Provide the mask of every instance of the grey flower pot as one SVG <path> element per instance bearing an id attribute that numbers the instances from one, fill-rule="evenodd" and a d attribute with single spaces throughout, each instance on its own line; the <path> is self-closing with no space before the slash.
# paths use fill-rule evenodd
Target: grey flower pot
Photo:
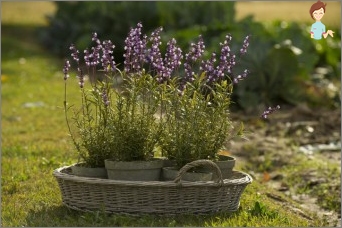
<path id="1" fill-rule="evenodd" d="M 158 159 L 163 160 L 163 167 L 172 167 L 176 166 L 176 161 L 174 160 L 169 160 L 168 158 L 164 157 L 158 157 L 154 159 Z"/>
<path id="2" fill-rule="evenodd" d="M 160 181 L 161 169 L 164 163 L 162 159 L 156 159 L 148 161 L 133 161 L 131 162 L 115 161 L 108 159 L 105 162 L 105 168 L 107 169 L 108 179 L 118 180 L 139 181 Z"/>
<path id="3" fill-rule="evenodd" d="M 86 167 L 85 168 L 84 163 L 78 163 L 71 166 L 72 174 L 78 176 L 89 177 L 96 178 L 107 179 L 107 171 L 104 167 L 102 168 L 94 168 Z"/>
<path id="4" fill-rule="evenodd" d="M 234 157 L 226 155 L 219 155 L 219 161 L 214 161 L 215 164 L 219 167 L 222 174 L 222 178 L 225 179 L 229 179 L 232 175 L 236 160 Z M 202 172 L 210 172 L 211 170 L 209 168 L 205 167 L 201 167 L 198 169 Z M 215 180 L 218 178 L 216 174 L 213 174 L 211 180 Z"/>
<path id="5" fill-rule="evenodd" d="M 230 156 L 223 155 L 219 155 L 220 160 L 215 162 L 218 166 L 220 169 L 222 174 L 222 178 L 225 179 L 226 179 L 230 178 L 233 172 L 233 169 L 235 165 L 236 160 L 234 157 Z M 217 178 L 214 174 L 213 179 Z"/>

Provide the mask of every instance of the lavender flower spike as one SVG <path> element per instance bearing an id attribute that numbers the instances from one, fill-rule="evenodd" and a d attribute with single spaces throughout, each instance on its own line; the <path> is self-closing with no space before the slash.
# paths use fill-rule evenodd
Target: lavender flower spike
<path id="1" fill-rule="evenodd" d="M 244 42 L 243 41 L 243 46 L 240 50 L 240 53 L 243 54 L 247 53 L 247 47 L 249 46 L 249 42 L 250 36 L 249 34 L 247 37 L 246 35 Z"/>
<path id="2" fill-rule="evenodd" d="M 265 110 L 261 116 L 265 119 L 269 116 L 267 115 L 269 115 L 275 111 L 281 108 L 280 107 L 278 104 L 277 106 L 273 108 L 271 107 L 270 107 L 266 110 Z"/>
<path id="3" fill-rule="evenodd" d="M 185 55 L 185 59 L 184 68 L 186 74 L 184 79 L 183 81 L 183 85 L 184 83 L 185 85 L 186 81 L 192 81 L 195 73 L 192 70 L 192 66 L 195 62 L 201 58 L 204 52 L 205 47 L 203 39 L 201 35 L 199 35 L 199 39 L 197 43 L 198 44 L 192 43 L 191 42 L 191 46 L 189 52 Z"/>
<path id="4" fill-rule="evenodd" d="M 240 75 L 239 75 L 233 79 L 233 82 L 236 84 L 240 81 L 246 78 L 249 73 L 249 72 L 246 68 L 243 73 Z"/>
<path id="5" fill-rule="evenodd" d="M 152 32 L 150 37 L 149 40 L 151 43 L 151 48 L 149 48 L 147 52 L 149 53 L 148 58 L 148 60 L 151 64 L 154 71 L 155 69 L 155 71 L 158 76 L 160 80 L 162 76 L 165 69 L 161 53 L 159 46 L 162 44 L 160 34 L 162 32 L 163 28 L 161 27 L 159 27 Z"/>
<path id="6" fill-rule="evenodd" d="M 105 106 L 109 106 L 110 102 L 108 98 L 108 97 L 107 93 L 105 89 L 103 89 L 102 95 L 102 99 L 103 101 Z"/>
<path id="7" fill-rule="evenodd" d="M 106 72 L 113 71 L 111 72 L 115 71 L 116 67 L 115 66 L 114 57 L 112 56 L 113 52 L 113 50 L 115 47 L 110 40 L 105 40 L 107 41 L 103 41 L 103 49 L 102 47 L 103 54 L 101 60 L 104 71 Z"/>
<path id="8" fill-rule="evenodd" d="M 69 78 L 69 74 L 68 73 L 71 65 L 70 64 L 69 60 L 66 60 L 63 68 L 64 79 L 65 81 Z"/>
<path id="9" fill-rule="evenodd" d="M 217 60 L 216 59 L 216 54 L 217 53 L 213 52 L 210 59 L 209 59 L 205 61 L 202 60 L 200 68 L 200 70 L 206 73 L 207 81 L 209 83 L 211 83 L 217 81 L 217 77 L 218 71 L 219 70 L 215 69 L 214 65 Z"/>
<path id="10" fill-rule="evenodd" d="M 101 43 L 97 36 L 97 33 L 95 32 L 91 35 L 94 35 L 92 37 L 92 41 L 95 41 L 97 45 L 100 45 Z"/>
<path id="11" fill-rule="evenodd" d="M 78 67 L 79 76 L 78 74 L 79 84 L 80 88 L 83 89 L 84 87 L 84 78 L 83 71 L 79 68 Z"/>
<path id="12" fill-rule="evenodd" d="M 79 64 L 79 58 L 78 56 L 79 52 L 76 48 L 74 44 L 71 44 L 69 49 L 71 50 L 71 55 L 74 60 L 74 62 L 75 60 L 78 66 Z"/>
<path id="13" fill-rule="evenodd" d="M 145 59 L 145 51 L 147 42 L 146 39 L 146 35 L 144 35 L 141 39 L 141 34 L 142 24 L 138 23 L 136 28 L 131 28 L 128 35 L 125 40 L 125 44 L 124 51 L 125 49 L 124 58 L 125 58 L 124 63 L 124 68 L 127 73 L 132 72 L 140 72 L 142 68 L 142 64 L 144 63 Z"/>
<path id="14" fill-rule="evenodd" d="M 167 44 L 167 49 L 165 54 L 164 63 L 164 71 L 162 74 L 164 75 L 159 75 L 159 79 L 157 79 L 161 82 L 166 80 L 170 78 L 172 73 L 177 69 L 178 69 L 181 64 L 181 59 L 183 58 L 182 54 L 182 50 L 178 47 L 176 45 L 177 43 L 175 39 L 173 37 Z"/>

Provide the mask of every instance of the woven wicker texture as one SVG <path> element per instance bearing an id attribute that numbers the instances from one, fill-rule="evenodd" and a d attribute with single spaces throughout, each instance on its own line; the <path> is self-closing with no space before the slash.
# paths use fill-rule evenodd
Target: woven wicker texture
<path id="1" fill-rule="evenodd" d="M 53 175 L 55 176 L 60 187 L 63 203 L 70 208 L 83 211 L 92 211 L 101 210 L 108 213 L 129 214 L 180 214 L 187 213 L 204 214 L 222 211 L 235 211 L 238 209 L 241 195 L 247 185 L 253 180 L 248 174 L 238 171 L 233 171 L 232 178 L 222 180 L 222 175 L 216 164 L 208 160 L 199 160 L 188 164 L 183 167 L 174 181 L 124 181 L 82 177 L 71 175 L 71 166 L 64 167 L 54 170 Z M 182 174 L 191 168 L 200 165 L 205 165 L 213 168 L 213 171 L 218 174 L 219 179 L 214 181 L 200 182 L 193 182 L 181 181 Z"/>

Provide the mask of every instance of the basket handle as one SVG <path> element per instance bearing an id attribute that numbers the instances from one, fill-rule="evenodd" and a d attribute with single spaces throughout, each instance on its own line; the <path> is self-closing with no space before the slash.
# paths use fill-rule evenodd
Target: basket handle
<path id="1" fill-rule="evenodd" d="M 220 185 L 218 186 L 222 186 L 223 184 L 223 180 L 221 171 L 219 167 L 213 161 L 209 160 L 202 159 L 200 160 L 196 160 L 192 162 L 188 163 L 181 168 L 178 173 L 174 181 L 177 185 L 181 185 L 181 181 L 182 175 L 192 168 L 199 166 L 206 166 L 210 168 L 215 172 L 218 177 L 219 178 L 215 181 Z"/>

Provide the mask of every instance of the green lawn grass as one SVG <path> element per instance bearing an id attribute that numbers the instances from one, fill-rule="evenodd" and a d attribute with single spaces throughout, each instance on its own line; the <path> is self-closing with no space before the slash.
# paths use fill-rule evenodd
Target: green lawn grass
<path id="1" fill-rule="evenodd" d="M 101 213 L 84 213 L 71 210 L 62 205 L 61 196 L 57 183 L 52 175 L 52 171 L 58 167 L 76 162 L 77 158 L 68 135 L 63 113 L 64 85 L 62 72 L 63 60 L 55 58 L 40 46 L 35 33 L 36 29 L 44 24 L 43 14 L 51 9 L 51 2 L 40 3 L 32 8 L 32 2 L 21 2 L 20 7 L 31 5 L 24 11 L 17 11 L 16 3 L 2 3 L 2 12 L 11 12 L 2 15 L 2 35 L 1 39 L 2 55 L 1 69 L 2 69 L 1 81 L 2 109 L 1 107 L 2 143 L 1 150 L 2 156 L 1 165 L 2 169 L 1 184 L 2 197 L 1 206 L 1 226 L 169 226 L 272 226 L 321 226 L 326 224 L 314 215 L 310 215 L 313 219 L 307 219 L 286 207 L 280 202 L 270 199 L 265 193 L 277 194 L 256 181 L 247 187 L 242 196 L 240 209 L 234 213 L 226 213 L 204 216 L 183 215 L 166 217 L 150 216 L 137 217 L 109 215 Z M 69 84 L 75 84 L 69 87 L 70 101 L 78 98 L 77 82 L 75 78 L 70 78 Z M 29 24 L 22 23 L 28 15 L 35 15 L 35 19 Z"/>

